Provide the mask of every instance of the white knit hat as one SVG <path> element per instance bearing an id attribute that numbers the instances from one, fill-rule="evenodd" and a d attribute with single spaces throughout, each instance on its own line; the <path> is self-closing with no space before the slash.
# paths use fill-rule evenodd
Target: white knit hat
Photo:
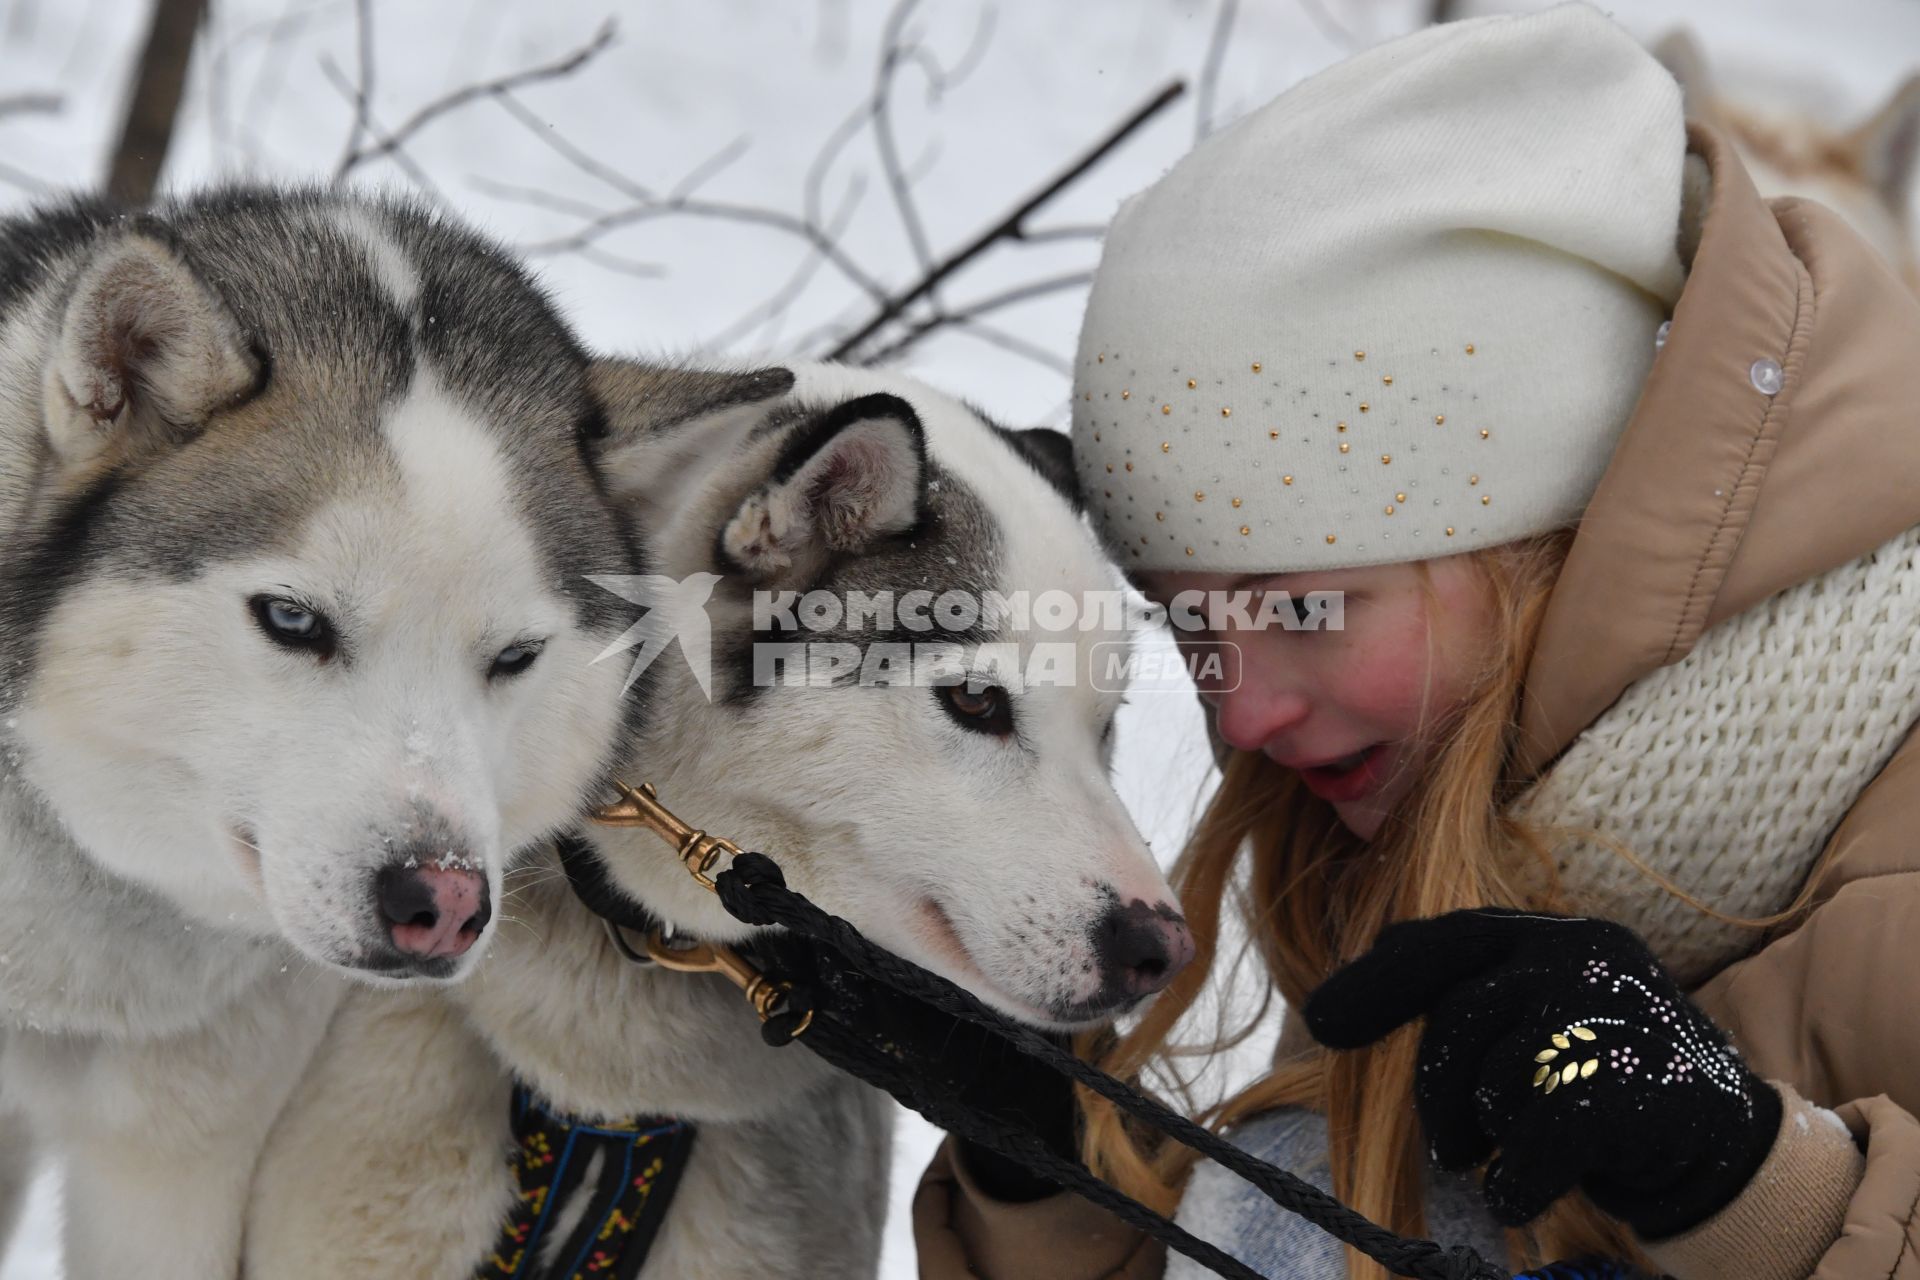
<path id="1" fill-rule="evenodd" d="M 1656 333 L 1684 280 L 1676 248 L 1685 142 L 1680 89 L 1655 59 L 1594 8 L 1572 3 L 1535 15 L 1446 23 L 1376 48 L 1306 81 L 1198 147 L 1156 185 L 1125 203 L 1110 229 L 1090 299 L 1077 362 L 1072 435 L 1090 508 L 1129 569 L 1285 571 L 1406 561 L 1490 546 L 1574 522 L 1596 487 L 1654 356 Z"/>

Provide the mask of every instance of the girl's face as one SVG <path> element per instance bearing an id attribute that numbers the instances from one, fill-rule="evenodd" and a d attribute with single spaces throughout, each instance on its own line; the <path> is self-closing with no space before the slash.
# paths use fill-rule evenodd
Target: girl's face
<path id="1" fill-rule="evenodd" d="M 1284 591 L 1297 603 L 1309 592 L 1344 592 L 1343 629 L 1250 628 L 1226 617 L 1220 630 L 1174 632 L 1183 649 L 1220 654 L 1219 672 L 1202 674 L 1199 692 L 1213 709 L 1221 738 L 1237 750 L 1259 751 L 1300 774 L 1305 786 L 1333 806 L 1344 824 L 1363 840 L 1373 838 L 1394 806 L 1409 793 L 1436 751 L 1433 730 L 1469 697 L 1491 654 L 1495 630 L 1491 590 L 1470 557 L 1455 556 L 1425 562 L 1425 575 L 1413 564 L 1285 574 L 1159 573 L 1141 575 L 1141 587 L 1157 602 L 1171 606 L 1180 592 L 1252 592 L 1248 614 L 1257 619 L 1264 593 Z M 1204 623 L 1208 613 L 1204 605 L 1192 609 Z"/>

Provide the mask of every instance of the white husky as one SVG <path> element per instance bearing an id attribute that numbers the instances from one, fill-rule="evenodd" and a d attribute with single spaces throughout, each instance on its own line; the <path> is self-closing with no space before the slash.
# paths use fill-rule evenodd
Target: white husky
<path id="1" fill-rule="evenodd" d="M 1031 1024 L 1066 1029 L 1108 1016 L 1164 985 L 1193 952 L 1164 880 L 1107 780 L 1117 695 L 1086 680 L 1094 647 L 1124 640 L 1116 630 L 1019 631 L 1007 617 L 946 633 L 918 626 L 941 603 L 1023 592 L 1113 593 L 1120 582 L 1070 499 L 1064 436 L 1000 430 L 954 400 L 900 377 L 828 366 L 725 376 L 608 365 L 599 372 L 617 441 L 608 466 L 614 491 L 643 513 L 654 573 L 676 581 L 718 582 L 710 602 L 713 696 L 675 652 L 652 665 L 645 717 L 625 769 L 691 823 L 777 856 L 791 885 L 890 948 L 942 973 Z M 549 859 L 509 888 L 510 923 L 466 985 L 414 996 L 352 994 L 267 1149 L 248 1220 L 248 1276 L 279 1278 L 323 1259 L 330 1274 L 465 1280 L 493 1252 L 501 1274 L 573 1275 L 552 1250 L 527 1259 L 500 1232 L 516 1188 L 506 1160 L 510 1082 L 517 1077 L 561 1110 L 589 1117 L 665 1114 L 699 1126 L 681 1187 L 641 1273 L 651 1278 L 848 1277 L 873 1274 L 886 1196 L 887 1111 L 876 1094 L 828 1071 L 801 1046 L 767 1049 L 738 993 L 718 978 L 661 971 L 625 961 Z M 1019 670 L 1047 642 L 1066 646 L 1058 682 L 1019 687 L 863 683 L 858 658 L 831 683 L 769 685 L 769 646 L 817 641 L 829 658 L 944 637 L 1017 651 Z M 747 935 L 648 832 L 589 832 L 610 880 L 681 934 L 721 942 Z M 822 629 L 776 632 L 769 609 L 754 623 L 753 590 L 813 592 Z M 828 598 L 894 596 L 878 622 L 831 621 Z"/>
<path id="2" fill-rule="evenodd" d="M 327 1025 L 345 974 L 400 987 L 460 976 L 483 950 L 509 851 L 560 826 L 601 786 L 621 731 L 620 673 L 590 663 L 623 623 L 587 576 L 630 566 L 628 523 L 592 469 L 600 422 L 583 352 L 526 276 L 494 247 L 406 206 L 315 194 L 230 190 L 127 218 L 81 203 L 0 225 L 0 638 L 6 767 L 0 775 L 0 1119 L 17 1173 L 19 1116 L 66 1166 L 66 1268 L 74 1279 L 232 1276 L 257 1148 Z"/>

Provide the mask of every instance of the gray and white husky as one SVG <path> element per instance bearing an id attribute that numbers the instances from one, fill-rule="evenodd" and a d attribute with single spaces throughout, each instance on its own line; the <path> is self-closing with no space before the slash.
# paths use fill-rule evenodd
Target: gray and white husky
<path id="1" fill-rule="evenodd" d="M 673 652 L 648 667 L 647 711 L 624 768 L 688 822 L 778 857 L 791 885 L 895 951 L 939 971 L 1031 1025 L 1087 1026 L 1166 984 L 1193 949 L 1158 867 L 1108 782 L 1111 731 L 1120 696 L 1085 679 L 1093 647 L 1123 641 L 1116 624 L 1049 634 L 1004 617 L 965 628 L 969 643 L 1030 653 L 1063 641 L 1082 678 L 1013 688 L 833 680 L 796 686 L 759 680 L 754 592 L 908 593 L 1113 593 L 1120 582 L 1076 508 L 1063 435 L 1002 431 L 959 402 L 902 377 L 827 365 L 719 375 L 608 363 L 595 371 L 610 413 L 609 487 L 642 518 L 653 572 L 678 583 L 711 583 L 712 694 Z M 697 1122 L 699 1132 L 679 1191 L 642 1274 L 650 1278 L 851 1277 L 874 1274 L 887 1195 L 888 1109 L 877 1093 L 832 1073 L 803 1048 L 767 1049 L 738 993 L 719 978 L 667 972 L 625 961 L 551 861 L 509 884 L 508 925 L 467 984 L 421 995 L 352 994 L 268 1145 L 248 1217 L 248 1275 L 279 1278 L 320 1257 L 337 1273 L 465 1280 L 494 1245 L 516 1188 L 507 1168 L 509 1078 L 518 1077 L 561 1109 L 586 1116 L 664 1115 Z M 747 934 L 649 832 L 604 829 L 589 833 L 613 883 L 684 935 L 724 942 Z M 894 614 L 868 630 L 843 623 L 807 638 L 837 645 L 938 639 Z"/>
<path id="2" fill-rule="evenodd" d="M 0 772 L 0 1121 L 16 1164 L 20 1115 L 66 1166 L 66 1267 L 73 1278 L 232 1276 L 257 1149 L 333 1013 L 343 975 L 396 988 L 462 977 L 491 936 L 508 853 L 563 824 L 600 787 L 622 733 L 621 671 L 589 662 L 625 624 L 617 606 L 588 576 L 630 568 L 631 528 L 596 470 L 605 434 L 582 350 L 530 279 L 490 243 L 392 201 L 232 189 L 125 218 L 83 202 L 0 225 L 0 683 L 6 757 Z"/>

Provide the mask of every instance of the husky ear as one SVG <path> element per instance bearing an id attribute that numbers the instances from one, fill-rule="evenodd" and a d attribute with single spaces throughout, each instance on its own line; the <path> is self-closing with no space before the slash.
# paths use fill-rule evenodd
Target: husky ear
<path id="1" fill-rule="evenodd" d="M 1013 430 L 996 427 L 997 431 L 1039 474 L 1078 511 L 1083 504 L 1075 467 L 1071 438 L 1066 432 L 1046 427 Z"/>
<path id="2" fill-rule="evenodd" d="M 1682 90 L 1684 114 L 1690 118 L 1712 120 L 1711 103 L 1714 93 L 1714 87 L 1704 51 L 1692 31 L 1685 26 L 1673 28 L 1652 45 L 1650 50 L 1657 60 L 1672 74 Z"/>
<path id="3" fill-rule="evenodd" d="M 258 387 L 262 368 L 229 308 L 169 246 L 145 234 L 129 233 L 107 245 L 84 267 L 65 309 L 57 344 L 42 383 L 49 443 L 68 465 L 84 463 L 115 447 L 125 450 L 177 442 L 193 435 L 215 410 L 245 398 Z"/>
<path id="4" fill-rule="evenodd" d="M 1904 226 L 1908 222 L 1916 178 L 1920 176 L 1920 72 L 1910 77 L 1881 109 L 1853 134 L 1865 175 L 1877 193 Z"/>
<path id="5" fill-rule="evenodd" d="M 860 550 L 879 537 L 908 531 L 920 522 L 927 465 L 923 427 L 911 406 L 897 395 L 870 394 L 844 403 L 796 429 L 782 449 L 767 480 L 746 497 L 720 531 L 717 546 L 721 565 L 760 579 L 788 570 L 804 573 L 830 553 Z"/>
<path id="6" fill-rule="evenodd" d="M 683 455 L 710 442 L 673 432 L 673 428 L 712 413 L 758 404 L 788 393 L 796 380 L 789 369 L 774 367 L 748 371 L 689 370 L 609 358 L 596 360 L 589 366 L 589 389 L 598 406 L 601 418 L 588 430 L 589 446 L 601 463 L 611 492 L 620 499 L 645 503 L 660 498 L 662 489 L 679 482 L 689 459 Z"/>

